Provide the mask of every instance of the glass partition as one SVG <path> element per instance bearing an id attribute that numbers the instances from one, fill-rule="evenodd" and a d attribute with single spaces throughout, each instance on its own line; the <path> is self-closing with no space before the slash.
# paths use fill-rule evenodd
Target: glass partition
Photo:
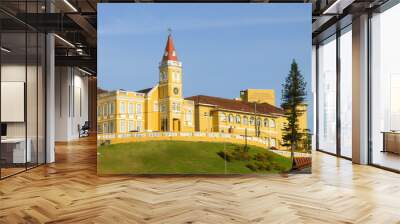
<path id="1" fill-rule="evenodd" d="M 318 48 L 318 111 L 318 149 L 324 151 L 331 153 L 336 153 L 336 83 L 336 37 L 335 34 L 320 44 Z"/>
<path id="2" fill-rule="evenodd" d="M 1 55 L 0 59 L 1 103 L 0 107 L 1 133 L 0 156 L 0 178 L 4 178 L 36 166 L 45 163 L 45 59 L 46 55 L 45 50 L 45 35 L 22 23 L 15 20 L 7 15 L 0 13 L 0 39 Z M 35 1 L 27 4 L 20 2 L 19 6 L 21 13 L 25 12 L 34 13 L 43 10 L 39 5 L 41 1 Z M 17 24 L 11 28 L 4 21 L 6 20 Z"/>
<path id="3" fill-rule="evenodd" d="M 1 33 L 1 40 L 2 53 L 1 60 L 1 116 L 1 153 L 2 169 L 1 171 L 2 177 L 8 176 L 22 171 L 26 169 L 26 162 L 30 162 L 30 151 L 26 151 L 27 142 L 26 139 L 27 128 L 26 123 L 26 100 L 26 77 L 27 73 L 26 60 L 26 35 L 24 31 L 19 33 Z"/>
<path id="4" fill-rule="evenodd" d="M 371 111 L 370 118 L 371 122 L 372 158 L 372 163 L 381 166 L 396 170 L 400 170 L 400 102 L 399 98 L 400 94 L 400 65 L 399 61 L 400 43 L 400 35 L 398 23 L 400 20 L 400 6 L 399 4 L 383 12 L 373 16 L 371 20 L 372 44 L 372 58 L 371 89 Z"/>
<path id="5" fill-rule="evenodd" d="M 341 156 L 352 158 L 352 38 L 351 25 L 341 31 L 340 42 L 340 102 L 340 148 Z"/>

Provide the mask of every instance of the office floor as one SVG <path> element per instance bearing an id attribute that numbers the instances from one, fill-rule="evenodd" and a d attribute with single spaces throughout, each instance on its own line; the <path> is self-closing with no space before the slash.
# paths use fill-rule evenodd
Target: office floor
<path id="1" fill-rule="evenodd" d="M 391 168 L 391 169 L 400 170 L 400 155 L 388 152 L 383 152 L 376 150 L 373 155 L 373 163 L 379 165 Z"/>
<path id="2" fill-rule="evenodd" d="M 138 177 L 126 176 L 100 177 L 96 175 L 96 147 L 94 138 L 87 138 L 81 141 L 57 145 L 56 163 L 40 167 L 0 181 L 0 223 L 176 223 L 348 223 L 400 223 L 400 179 L 400 175 L 368 166 L 351 165 L 351 162 L 318 152 L 313 155 L 313 175 L 297 174 L 288 176 L 272 175 L 268 176 L 214 177 L 199 176 L 183 177 Z"/>

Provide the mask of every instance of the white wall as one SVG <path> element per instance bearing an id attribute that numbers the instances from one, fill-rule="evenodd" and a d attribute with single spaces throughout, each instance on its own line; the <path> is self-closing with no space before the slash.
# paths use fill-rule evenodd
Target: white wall
<path id="1" fill-rule="evenodd" d="M 56 67 L 55 98 L 55 141 L 67 141 L 79 138 L 78 125 L 83 125 L 88 119 L 88 78 L 76 68 L 68 67 Z"/>

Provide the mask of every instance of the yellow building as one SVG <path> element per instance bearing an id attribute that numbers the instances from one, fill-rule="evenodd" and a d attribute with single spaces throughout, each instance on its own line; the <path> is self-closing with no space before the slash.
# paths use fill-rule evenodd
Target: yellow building
<path id="1" fill-rule="evenodd" d="M 275 90 L 249 89 L 240 92 L 240 98 L 230 99 L 201 95 L 183 98 L 182 89 L 182 64 L 178 59 L 171 35 L 169 35 L 166 46 L 159 68 L 159 83 L 153 87 L 137 91 L 129 91 L 121 90 L 99 93 L 98 98 L 98 133 L 125 134 L 131 132 L 211 132 L 230 133 L 240 135 L 256 136 L 268 141 L 269 147 L 281 147 L 282 129 L 286 120 L 283 110 L 275 105 Z M 307 128 L 306 113 L 299 118 L 301 130 Z"/>
<path id="2" fill-rule="evenodd" d="M 113 133 L 120 134 L 132 132 L 172 131 L 179 132 L 190 132 L 194 131 L 194 125 L 193 121 L 194 111 L 194 102 L 182 98 L 182 63 L 178 60 L 171 35 L 169 35 L 163 57 L 159 67 L 159 81 L 157 85 L 153 87 L 137 91 L 128 91 L 122 90 L 100 93 L 98 96 L 98 133 Z"/>

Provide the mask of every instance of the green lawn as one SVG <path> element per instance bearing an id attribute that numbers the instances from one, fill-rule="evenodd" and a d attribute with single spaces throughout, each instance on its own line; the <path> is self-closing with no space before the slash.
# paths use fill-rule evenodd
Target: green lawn
<path id="1" fill-rule="evenodd" d="M 226 173 L 233 174 L 238 174 L 255 173 L 245 166 L 249 162 L 241 161 L 226 162 L 226 167 L 224 159 L 217 155 L 218 151 L 233 149 L 239 145 L 228 143 L 204 142 L 172 141 L 148 141 L 146 142 L 138 142 L 114 144 L 98 147 L 99 156 L 98 159 L 98 173 L 101 174 L 222 174 Z M 289 170 L 291 166 L 290 159 L 284 157 L 271 152 L 266 152 L 271 154 L 271 160 L 281 164 Z M 268 150 L 258 147 L 250 146 L 249 153 L 253 155 L 259 152 L 265 152 Z M 273 170 L 260 173 L 275 173 L 280 171 Z"/>

